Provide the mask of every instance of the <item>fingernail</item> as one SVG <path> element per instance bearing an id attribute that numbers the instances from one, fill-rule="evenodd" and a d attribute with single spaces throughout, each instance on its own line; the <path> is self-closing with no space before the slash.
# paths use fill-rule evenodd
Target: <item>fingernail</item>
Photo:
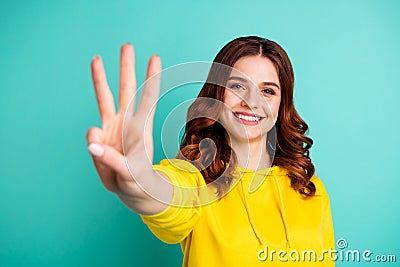
<path id="1" fill-rule="evenodd" d="M 97 59 L 95 58 L 100 58 L 100 56 L 99 55 L 95 55 L 92 60 Z"/>
<path id="2" fill-rule="evenodd" d="M 100 157 L 104 154 L 104 150 L 102 146 L 101 146 L 97 144 L 93 143 L 89 145 L 88 148 L 89 151 L 93 156 Z"/>

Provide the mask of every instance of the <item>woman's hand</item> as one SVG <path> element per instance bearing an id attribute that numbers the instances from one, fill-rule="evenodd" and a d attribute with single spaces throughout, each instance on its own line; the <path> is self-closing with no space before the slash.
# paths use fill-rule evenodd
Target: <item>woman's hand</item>
<path id="1" fill-rule="evenodd" d="M 92 78 L 101 119 L 102 128 L 92 127 L 87 132 L 88 149 L 92 155 L 93 161 L 99 176 L 106 189 L 117 194 L 127 205 L 127 199 L 150 199 L 137 184 L 140 179 L 145 183 L 154 184 L 155 180 L 152 169 L 153 151 L 153 143 L 152 132 L 155 104 L 159 95 L 161 63 L 160 57 L 153 55 L 149 61 L 146 77 L 146 80 L 138 110 L 134 115 L 134 107 L 135 99 L 130 102 L 136 93 L 135 63 L 134 50 L 131 44 L 126 44 L 121 47 L 120 64 L 120 75 L 118 105 L 118 113 L 116 111 L 113 97 L 108 85 L 101 57 L 95 57 L 91 63 Z M 128 170 L 123 151 L 130 164 Z M 124 133 L 124 147 L 122 143 L 122 133 Z M 161 210 L 161 202 L 159 207 L 151 210 Z M 128 116 L 124 124 L 125 112 Z M 170 194 L 169 189 L 164 194 Z"/>

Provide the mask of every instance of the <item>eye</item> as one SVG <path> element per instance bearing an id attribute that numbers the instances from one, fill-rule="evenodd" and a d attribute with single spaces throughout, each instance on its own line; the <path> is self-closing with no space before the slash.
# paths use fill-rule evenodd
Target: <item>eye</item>
<path id="1" fill-rule="evenodd" d="M 238 83 L 235 83 L 228 86 L 228 87 L 232 89 L 245 89 L 243 85 L 242 87 L 242 85 Z"/>
<path id="2" fill-rule="evenodd" d="M 262 91 L 264 94 L 275 95 L 275 91 L 269 88 L 265 88 L 267 89 L 263 89 Z"/>

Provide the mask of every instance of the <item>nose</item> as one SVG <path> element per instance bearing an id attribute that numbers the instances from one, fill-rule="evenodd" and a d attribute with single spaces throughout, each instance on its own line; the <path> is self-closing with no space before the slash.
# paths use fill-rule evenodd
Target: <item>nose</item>
<path id="1" fill-rule="evenodd" d="M 258 94 L 257 89 L 254 88 L 248 89 L 244 95 L 242 95 L 241 104 L 242 106 L 246 106 L 250 108 L 251 109 L 257 109 L 259 105 L 258 100 Z"/>

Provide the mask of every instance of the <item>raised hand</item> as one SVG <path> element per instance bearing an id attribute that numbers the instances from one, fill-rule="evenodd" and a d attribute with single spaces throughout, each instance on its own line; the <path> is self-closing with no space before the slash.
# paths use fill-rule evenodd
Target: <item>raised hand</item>
<path id="1" fill-rule="evenodd" d="M 136 87 L 135 62 L 134 50 L 132 44 L 126 44 L 121 47 L 120 64 L 120 79 L 119 84 L 118 113 L 115 108 L 113 97 L 108 85 L 102 60 L 98 56 L 93 59 L 91 63 L 92 78 L 101 119 L 102 128 L 92 127 L 87 132 L 87 139 L 88 147 L 98 174 L 106 189 L 117 194 L 132 210 L 151 213 L 166 207 L 161 203 L 157 204 L 137 185 L 139 179 L 141 184 L 154 184 L 158 178 L 155 177 L 151 167 L 153 158 L 153 142 L 152 133 L 155 104 L 159 95 L 161 64 L 160 56 L 154 55 L 150 58 L 147 70 L 146 81 L 138 109 L 134 114 Z M 164 188 L 162 195 L 167 196 L 172 192 L 172 188 Z M 152 208 L 138 207 L 144 199 Z M 128 169 L 123 152 L 124 152 L 131 168 Z M 122 142 L 122 134 L 124 134 L 124 146 Z M 126 118 L 124 123 L 125 113 Z"/>

